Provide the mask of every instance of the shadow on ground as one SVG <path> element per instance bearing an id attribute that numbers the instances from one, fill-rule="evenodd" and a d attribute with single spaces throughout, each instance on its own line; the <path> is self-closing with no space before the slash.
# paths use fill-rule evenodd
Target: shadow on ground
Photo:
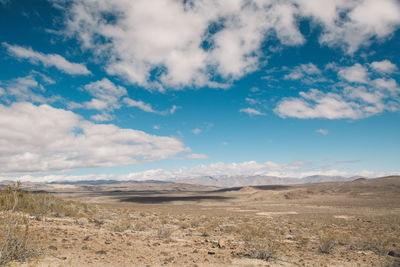
<path id="1" fill-rule="evenodd" d="M 119 202 L 132 202 L 146 204 L 156 204 L 169 202 L 176 201 L 191 201 L 212 200 L 223 200 L 232 199 L 229 197 L 218 196 L 202 195 L 197 195 L 195 196 L 138 196 L 132 197 L 120 198 Z"/>

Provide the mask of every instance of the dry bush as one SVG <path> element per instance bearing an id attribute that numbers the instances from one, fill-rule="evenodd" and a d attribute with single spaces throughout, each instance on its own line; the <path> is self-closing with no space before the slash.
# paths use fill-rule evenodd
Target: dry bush
<path id="1" fill-rule="evenodd" d="M 120 219 L 112 226 L 112 230 L 115 232 L 123 232 L 132 228 L 132 223 L 129 217 L 125 217 Z"/>
<path id="2" fill-rule="evenodd" d="M 246 246 L 247 246 L 249 253 L 249 257 L 252 258 L 268 261 L 274 259 L 279 249 L 279 247 L 278 243 L 273 240 L 263 240 L 265 241 L 248 242 Z"/>
<path id="3" fill-rule="evenodd" d="M 320 231 L 318 238 L 319 251 L 322 253 L 326 254 L 330 254 L 334 251 L 333 250 L 337 243 L 336 236 L 331 230 Z"/>
<path id="4" fill-rule="evenodd" d="M 161 225 L 158 230 L 157 235 L 158 238 L 170 238 L 171 234 L 172 234 L 172 230 L 171 229 L 166 227 L 163 225 Z"/>
<path id="5" fill-rule="evenodd" d="M 28 218 L 23 214 L 17 211 L 18 204 L 20 203 L 20 198 L 24 195 L 20 187 L 19 183 L 14 186 L 10 186 L 5 190 L 1 190 L 1 196 L 0 237 L 0 266 L 11 261 L 24 261 L 28 258 L 38 254 L 39 250 L 33 247 L 33 234 L 29 227 Z"/>
<path id="6" fill-rule="evenodd" d="M 245 255 L 251 258 L 259 259 L 267 261 L 274 259 L 281 248 L 280 237 L 277 232 L 279 229 L 272 228 L 271 225 L 268 225 L 262 222 L 247 222 L 237 225 L 236 232 L 239 236 L 245 243 Z"/>
<path id="7" fill-rule="evenodd" d="M 62 217 L 66 216 L 75 217 L 81 217 L 95 214 L 95 209 L 86 204 L 73 201 L 68 201 L 57 198 L 52 195 L 48 193 L 27 193 L 22 190 L 20 184 L 18 184 L 14 187 L 15 189 L 16 195 L 18 198 L 18 202 L 15 208 L 15 211 L 26 213 L 32 216 L 35 216 L 39 218 L 46 215 L 49 216 Z M 11 209 L 6 205 L 9 193 L 7 192 L 8 188 L 7 190 L 0 191 L 0 209 L 7 210 Z"/>

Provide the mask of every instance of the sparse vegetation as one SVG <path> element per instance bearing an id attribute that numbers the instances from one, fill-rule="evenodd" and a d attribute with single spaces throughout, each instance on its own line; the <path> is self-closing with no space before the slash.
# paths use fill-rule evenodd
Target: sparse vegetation
<path id="1" fill-rule="evenodd" d="M 0 191 L 0 201 L 1 207 L 0 211 L 1 215 L 0 220 L 0 266 L 14 260 L 21 261 L 25 261 L 27 258 L 38 254 L 39 252 L 38 248 L 33 247 L 33 233 L 30 231 L 28 219 L 26 215 L 18 211 L 18 208 L 22 199 L 24 198 L 24 194 L 20 188 L 19 182 L 17 185 L 11 185 L 7 187 L 7 189 Z"/>
<path id="2" fill-rule="evenodd" d="M 192 263 L 201 265 L 238 266 L 249 264 L 260 265 L 260 260 L 268 262 L 264 264 L 291 265 L 302 264 L 306 266 L 321 265 L 340 265 L 347 263 L 363 266 L 398 266 L 399 261 L 394 255 L 400 247 L 400 216 L 392 210 L 400 206 L 400 197 L 392 196 L 385 202 L 368 202 L 371 195 L 360 200 L 349 193 L 350 197 L 335 196 L 330 189 L 328 195 L 314 188 L 312 196 L 294 201 L 281 197 L 288 192 L 282 191 L 270 196 L 271 192 L 261 190 L 254 192 L 259 196 L 266 195 L 263 201 L 251 199 L 254 190 L 248 193 L 226 193 L 234 200 L 220 202 L 214 207 L 212 202 L 194 203 L 190 205 L 172 203 L 152 205 L 132 204 L 133 207 L 119 203 L 88 205 L 73 201 L 66 201 L 44 193 L 32 194 L 19 189 L 1 191 L 1 241 L 4 245 L 4 235 L 7 231 L 5 221 L 18 221 L 18 227 L 12 230 L 15 242 L 9 242 L 4 250 L 16 252 L 7 254 L 7 262 L 15 260 L 24 261 L 40 252 L 44 255 L 40 260 L 50 258 L 50 266 L 65 265 L 79 266 L 84 265 L 135 266 L 138 262 L 152 266 L 167 265 L 187 266 Z M 13 193 L 18 197 L 17 203 L 13 203 Z M 43 204 L 40 209 L 34 206 Z M 181 212 L 177 207 L 183 207 Z M 15 204 L 14 210 L 11 204 Z"/>
<path id="3" fill-rule="evenodd" d="M 332 230 L 324 230 L 326 231 L 322 231 L 319 233 L 318 240 L 319 250 L 321 253 L 330 254 L 332 253 L 335 246 L 336 246 L 337 242 L 335 235 Z"/>

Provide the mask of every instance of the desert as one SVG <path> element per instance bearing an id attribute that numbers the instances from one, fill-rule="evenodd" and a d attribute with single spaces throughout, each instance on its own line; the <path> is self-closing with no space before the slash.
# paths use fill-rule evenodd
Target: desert
<path id="1" fill-rule="evenodd" d="M 294 185 L 271 185 L 224 188 L 172 183 L 128 183 L 92 185 L 78 184 L 71 185 L 53 184 L 46 185 L 46 190 L 27 188 L 15 211 L 24 216 L 30 231 L 18 234 L 20 238 L 26 238 L 26 257 L 2 262 L 9 266 L 398 266 L 400 262 L 399 256 L 400 218 L 400 176 L 372 179 L 360 179 L 344 182 L 330 182 Z M 2 218 L 2 242 L 6 228 Z M 5 194 L 3 188 L 1 199 L 4 204 Z M 2 205 L 2 213 L 7 212 Z"/>

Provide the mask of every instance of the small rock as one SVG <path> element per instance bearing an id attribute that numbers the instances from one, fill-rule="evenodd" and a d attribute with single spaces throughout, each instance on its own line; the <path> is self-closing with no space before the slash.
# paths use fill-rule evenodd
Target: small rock
<path id="1" fill-rule="evenodd" d="M 84 226 L 88 225 L 89 221 L 88 223 L 88 219 L 84 218 L 80 218 L 77 220 L 77 224 L 80 224 L 78 225 Z"/>
<path id="2" fill-rule="evenodd" d="M 208 253 L 206 254 L 211 255 L 215 255 L 216 253 L 212 251 L 208 251 Z"/>
<path id="3" fill-rule="evenodd" d="M 106 254 L 106 251 L 102 250 L 101 250 L 94 252 L 98 255 L 102 255 Z"/>
<path id="4" fill-rule="evenodd" d="M 110 240 L 106 240 L 105 243 L 106 244 L 108 245 L 112 243 L 111 242 Z"/>
<path id="5" fill-rule="evenodd" d="M 48 248 L 52 250 L 57 250 L 57 247 L 52 245 L 51 244 Z"/>
<path id="6" fill-rule="evenodd" d="M 218 239 L 218 248 L 225 248 L 226 246 L 226 242 L 224 240 L 220 239 L 219 241 Z"/>
<path id="7" fill-rule="evenodd" d="M 388 253 L 388 255 L 393 257 L 400 258 L 400 250 L 398 251 L 390 250 Z"/>
<path id="8" fill-rule="evenodd" d="M 84 236 L 86 237 L 82 240 L 87 241 L 88 241 L 90 237 L 89 236 Z"/>

